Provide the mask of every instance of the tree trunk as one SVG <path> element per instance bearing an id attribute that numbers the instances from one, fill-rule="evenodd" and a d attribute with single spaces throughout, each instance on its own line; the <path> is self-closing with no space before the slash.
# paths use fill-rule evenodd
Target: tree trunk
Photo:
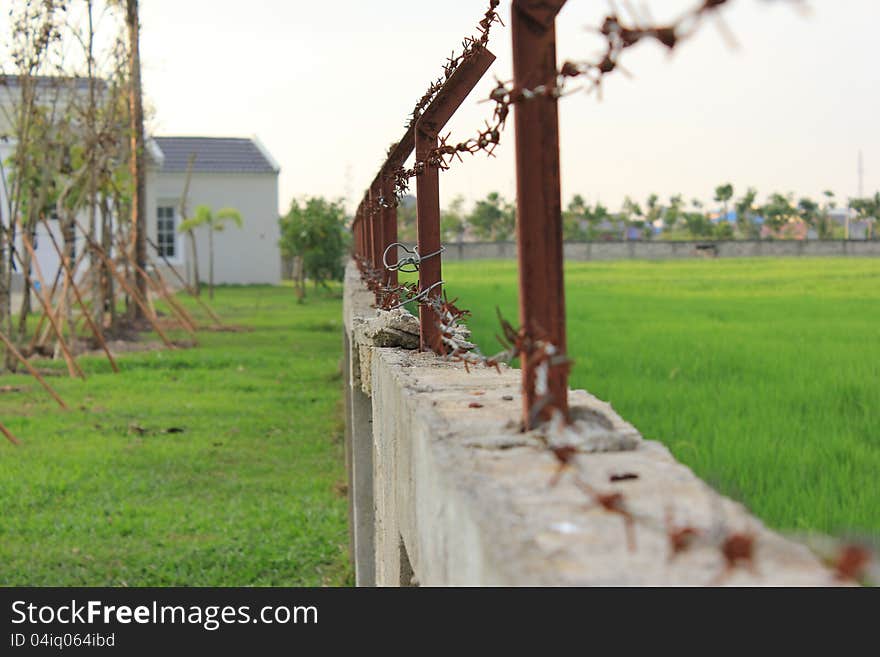
<path id="1" fill-rule="evenodd" d="M 197 251 L 195 237 L 194 233 L 191 230 L 187 232 L 187 240 L 189 244 L 192 257 L 192 265 L 186 268 L 187 276 L 192 272 L 192 278 L 189 282 L 197 298 L 200 294 L 200 283 L 199 279 Z M 184 221 L 188 218 L 187 206 L 188 196 L 192 174 L 196 158 L 196 153 L 194 152 L 189 155 L 183 191 L 180 201 L 179 208 L 180 220 Z"/>
<path id="2" fill-rule="evenodd" d="M 7 267 L 6 252 L 7 245 L 6 236 L 6 227 L 3 221 L 3 208 L 0 208 L 0 332 L 3 331 L 7 320 L 11 314 L 11 270 Z M 15 360 L 12 354 L 7 350 L 6 357 L 3 363 L 0 363 L 0 371 L 6 368 L 11 369 L 11 362 Z M 6 172 L 0 171 L 1 176 Z"/>
<path id="3" fill-rule="evenodd" d="M 24 338 L 26 334 L 26 328 L 27 318 L 30 313 L 31 307 L 30 303 L 32 286 L 31 275 L 31 257 L 29 251 L 25 251 L 21 254 L 23 262 L 22 266 L 23 286 L 23 294 L 19 312 L 17 331 L 17 336 Z M 24 229 L 31 241 L 33 244 L 33 235 L 28 229 Z M 15 333 L 12 337 L 16 341 Z"/>
<path id="4" fill-rule="evenodd" d="M 128 29 L 130 60 L 130 97 L 131 143 L 130 166 L 133 183 L 132 208 L 132 241 L 133 261 L 142 268 L 147 268 L 146 236 L 147 226 L 145 188 L 144 145 L 145 147 L 141 75 L 141 66 L 139 54 L 139 21 L 138 0 L 126 0 L 126 21 Z M 144 299 L 147 295 L 146 281 L 135 275 L 136 288 Z M 143 312 L 138 304 L 131 306 L 133 317 L 139 319 L 145 318 Z"/>
<path id="5" fill-rule="evenodd" d="M 188 240 L 190 247 L 192 258 L 192 265 L 193 279 L 192 284 L 195 296 L 200 297 L 200 277 L 198 267 L 198 260 L 196 240 L 193 231 L 188 231 Z"/>
<path id="6" fill-rule="evenodd" d="M 77 349 L 77 341 L 76 328 L 73 313 L 74 310 L 71 298 L 72 294 L 71 288 L 75 282 L 71 277 L 64 291 L 65 301 L 66 320 L 68 325 L 68 340 L 73 351 L 75 353 Z M 71 270 L 75 258 L 76 240 L 76 227 L 74 219 L 74 211 L 71 211 L 71 215 L 67 222 L 67 227 L 65 231 L 65 258 Z M 89 268 L 93 267 L 94 263 L 89 260 Z M 84 244 L 83 249 L 88 248 Z"/>
<path id="7" fill-rule="evenodd" d="M 6 261 L 7 273 L 7 288 L 9 291 L 8 305 L 5 326 L 6 335 L 12 338 L 14 329 L 13 318 L 11 310 L 11 291 L 12 277 L 16 269 L 14 261 L 15 238 L 16 234 L 14 218 L 14 210 L 9 219 L 9 224 L 6 231 L 7 241 L 7 257 Z M 8 353 L 7 362 L 7 366 L 15 364 Z"/>
<path id="8" fill-rule="evenodd" d="M 97 240 L 98 182 L 98 158 L 97 109 L 94 46 L 95 30 L 93 20 L 93 0 L 87 1 L 88 24 L 87 65 L 89 86 L 88 90 L 87 135 L 88 195 L 88 229 L 90 238 L 89 243 Z M 93 249 L 89 247 L 91 253 L 89 263 L 91 271 L 92 305 L 91 312 L 94 325 L 102 332 L 103 328 L 102 279 L 103 268 L 98 265 Z M 82 312 L 90 312 L 84 308 Z"/>
<path id="9" fill-rule="evenodd" d="M 295 291 L 299 302 L 302 303 L 306 295 L 305 281 L 304 276 L 304 264 L 302 256 L 295 256 L 293 263 L 293 276 L 295 284 Z"/>
<path id="10" fill-rule="evenodd" d="M 214 229 L 209 223 L 208 227 L 209 233 L 209 297 L 212 301 L 214 297 L 214 261 L 213 238 Z"/>
<path id="11" fill-rule="evenodd" d="M 115 210 L 115 216 L 119 219 L 131 215 L 130 203 L 118 189 L 113 192 L 113 207 Z M 131 227 L 120 221 L 117 227 L 119 236 L 119 240 L 123 246 L 131 243 Z M 130 300 L 127 294 L 123 294 L 124 316 L 130 316 Z M 128 268 L 128 258 L 121 258 L 125 264 L 125 276 L 129 277 Z M 116 301 L 115 292 L 111 302 L 115 307 Z M 113 281 L 113 275 L 108 266 L 108 273 Z M 112 257 L 112 252 L 107 252 L 107 255 Z M 124 252 L 118 255 L 126 255 Z M 114 323 L 114 327 L 119 326 Z"/>
<path id="12" fill-rule="evenodd" d="M 101 320 L 99 325 L 103 330 L 104 313 L 109 312 L 110 318 L 109 325 L 112 331 L 117 325 L 115 302 L 115 289 L 112 275 L 106 263 L 101 261 L 99 269 L 101 273 L 101 288 L 99 300 L 95 303 L 100 307 L 99 316 Z M 112 254 L 112 217 L 107 196 L 103 194 L 101 201 L 102 229 L 101 234 L 102 247 L 107 254 Z"/>

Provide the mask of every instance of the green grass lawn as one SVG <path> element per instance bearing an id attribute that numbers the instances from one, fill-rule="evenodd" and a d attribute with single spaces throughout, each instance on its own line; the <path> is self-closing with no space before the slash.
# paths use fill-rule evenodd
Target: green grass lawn
<path id="1" fill-rule="evenodd" d="M 83 358 L 87 382 L 61 377 L 48 379 L 74 410 L 63 412 L 30 376 L 0 376 L 0 385 L 25 386 L 25 391 L 0 393 L 0 418 L 25 444 L 16 449 L 0 437 L 0 585 L 190 585 L 213 586 L 350 584 L 339 362 L 341 354 L 341 290 L 310 294 L 307 305 L 297 305 L 291 288 L 278 287 L 219 288 L 214 306 L 226 323 L 253 328 L 252 332 L 201 332 L 198 348 L 126 354 L 119 359 L 122 372 L 114 376 L 102 358 Z"/>
<path id="2" fill-rule="evenodd" d="M 610 401 L 617 411 L 640 429 L 645 437 L 662 441 L 683 461 L 709 482 L 743 502 L 775 528 L 880 535 L 880 259 L 760 259 L 651 262 L 567 263 L 566 270 L 569 354 L 575 361 L 570 384 Z M 469 323 L 485 354 L 498 352 L 496 304 L 507 319 L 518 322 L 515 262 L 443 263 L 448 293 L 475 314 Z"/>

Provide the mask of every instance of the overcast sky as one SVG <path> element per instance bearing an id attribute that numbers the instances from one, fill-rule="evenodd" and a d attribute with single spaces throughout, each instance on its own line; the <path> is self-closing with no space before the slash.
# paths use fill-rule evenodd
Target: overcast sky
<path id="1" fill-rule="evenodd" d="M 712 21 L 671 56 L 654 44 L 639 45 L 622 60 L 633 76 L 617 75 L 607 81 L 602 101 L 581 93 L 561 100 L 563 200 L 576 193 L 616 209 L 626 194 L 642 199 L 653 191 L 665 199 L 675 192 L 709 201 L 717 183 L 732 181 L 738 194 L 752 184 L 763 194 L 772 190 L 817 196 L 828 187 L 844 198 L 857 193 L 857 152 L 864 151 L 866 193 L 880 189 L 880 86 L 878 82 L 880 3 L 876 0 L 810 0 L 811 12 L 806 16 L 786 1 L 733 0 L 721 15 L 740 46 L 732 49 Z M 400 137 L 409 111 L 464 35 L 473 33 L 486 0 L 141 0 L 145 91 L 155 112 L 150 128 L 161 135 L 258 136 L 282 166 L 279 204 L 283 211 L 295 195 L 346 196 L 353 206 L 373 176 L 389 144 Z M 477 156 L 441 175 L 441 199 L 446 202 L 459 193 L 472 200 L 496 189 L 512 199 L 514 184 L 512 121 L 494 160 Z M 559 59 L 594 56 L 599 44 L 586 28 L 598 25 L 609 7 L 607 0 L 570 0 L 558 20 Z M 510 28 L 497 25 L 490 45 L 498 61 L 449 126 L 454 137 L 470 135 L 491 113 L 491 104 L 476 102 L 487 95 L 495 77 L 510 78 Z M 697 0 L 632 0 L 637 7 L 648 6 L 655 20 L 670 18 Z M 509 1 L 504 0 L 502 15 L 507 23 Z"/>

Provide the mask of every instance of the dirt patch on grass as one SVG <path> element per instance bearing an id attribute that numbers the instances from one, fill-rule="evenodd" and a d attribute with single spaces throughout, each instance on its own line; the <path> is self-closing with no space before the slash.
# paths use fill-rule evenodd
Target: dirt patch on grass
<path id="1" fill-rule="evenodd" d="M 327 332 L 334 333 L 342 330 L 342 326 L 341 322 L 334 320 L 328 320 L 328 321 L 312 323 L 304 326 L 305 330 L 317 332 Z"/>
<path id="2" fill-rule="evenodd" d="M 340 480 L 335 482 L 333 486 L 333 491 L 336 496 L 340 498 L 347 498 L 349 489 L 347 481 Z"/>
<path id="3" fill-rule="evenodd" d="M 149 341 L 143 342 L 123 340 L 113 340 L 106 343 L 107 347 L 114 356 L 120 354 L 142 352 L 168 350 L 163 342 L 159 341 Z M 190 340 L 176 340 L 171 342 L 177 349 L 188 349 L 197 346 L 197 342 Z M 103 349 L 97 348 L 92 348 L 87 351 L 82 352 L 77 355 L 85 356 L 105 356 Z"/>
<path id="4" fill-rule="evenodd" d="M 241 333 L 249 333 L 254 331 L 253 327 L 233 325 L 225 325 L 219 326 L 214 325 L 210 326 L 200 326 L 199 331 L 218 332 Z"/>

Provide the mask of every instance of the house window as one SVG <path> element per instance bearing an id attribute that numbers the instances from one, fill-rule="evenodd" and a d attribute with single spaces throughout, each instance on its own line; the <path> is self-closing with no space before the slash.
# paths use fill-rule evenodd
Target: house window
<path id="1" fill-rule="evenodd" d="M 159 206 L 157 209 L 157 243 L 159 255 L 163 257 L 176 257 L 176 241 L 175 210 L 173 206 Z"/>

